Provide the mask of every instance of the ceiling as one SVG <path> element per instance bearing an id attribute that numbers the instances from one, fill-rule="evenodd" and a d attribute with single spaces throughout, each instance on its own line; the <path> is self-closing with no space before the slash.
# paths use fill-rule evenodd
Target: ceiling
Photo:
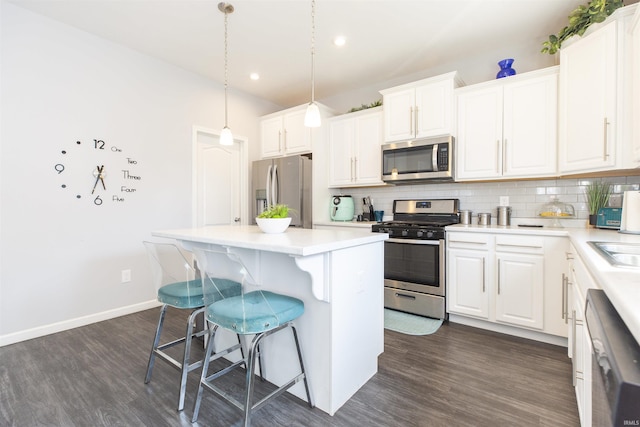
<path id="1" fill-rule="evenodd" d="M 315 45 L 316 99 L 328 98 L 344 92 L 409 75 L 470 55 L 493 50 L 500 45 L 504 51 L 537 41 L 536 46 L 567 24 L 567 15 L 585 0 L 317 0 Z M 7 0 L 12 3 L 220 82 L 224 82 L 224 15 L 219 11 L 215 0 Z M 311 63 L 311 0 L 230 0 L 236 11 L 229 15 L 229 90 L 240 90 L 283 106 L 291 106 L 308 102 L 310 95 Z M 340 48 L 332 44 L 336 35 L 346 36 L 346 45 Z M 261 74 L 258 82 L 248 79 L 251 71 Z"/>

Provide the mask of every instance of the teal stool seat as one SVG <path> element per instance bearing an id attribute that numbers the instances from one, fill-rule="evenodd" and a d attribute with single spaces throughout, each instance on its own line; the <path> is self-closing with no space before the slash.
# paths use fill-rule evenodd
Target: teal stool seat
<path id="1" fill-rule="evenodd" d="M 262 333 L 274 329 L 295 319 L 304 313 L 304 303 L 300 300 L 287 296 L 267 291 L 255 291 L 249 293 L 221 300 L 210 305 L 206 309 L 206 318 L 212 323 L 241 335 Z"/>
<path id="2" fill-rule="evenodd" d="M 202 287 L 200 279 L 196 280 L 173 283 L 162 287 L 158 291 L 157 298 L 159 302 L 169 305 L 173 307 L 182 309 L 197 308 L 204 306 Z"/>

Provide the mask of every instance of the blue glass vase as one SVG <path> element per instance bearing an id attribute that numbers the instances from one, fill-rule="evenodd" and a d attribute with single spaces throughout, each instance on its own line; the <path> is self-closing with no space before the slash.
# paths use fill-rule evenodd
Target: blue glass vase
<path id="1" fill-rule="evenodd" d="M 504 59 L 498 62 L 499 67 L 500 65 L 500 70 L 497 74 L 496 77 L 497 79 L 514 75 L 516 74 L 516 70 L 510 67 L 514 63 L 514 59 Z"/>

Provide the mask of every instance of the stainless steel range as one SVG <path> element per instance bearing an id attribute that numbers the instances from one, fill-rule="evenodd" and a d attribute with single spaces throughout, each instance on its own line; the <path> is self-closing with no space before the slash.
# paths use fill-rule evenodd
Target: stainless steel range
<path id="1" fill-rule="evenodd" d="M 420 199 L 418 200 L 395 200 L 393 204 L 393 221 L 374 224 L 371 231 L 388 233 L 390 237 L 385 243 L 384 268 L 384 303 L 385 307 L 423 316 L 445 319 L 445 226 L 458 223 L 459 199 Z"/>

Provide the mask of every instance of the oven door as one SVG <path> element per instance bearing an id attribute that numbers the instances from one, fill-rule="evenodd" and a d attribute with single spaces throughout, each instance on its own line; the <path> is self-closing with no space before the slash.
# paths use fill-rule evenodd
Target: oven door
<path id="1" fill-rule="evenodd" d="M 427 240 L 397 239 L 391 238 L 385 241 L 384 266 L 384 285 L 388 287 L 445 297 L 444 262 L 444 240 Z"/>

